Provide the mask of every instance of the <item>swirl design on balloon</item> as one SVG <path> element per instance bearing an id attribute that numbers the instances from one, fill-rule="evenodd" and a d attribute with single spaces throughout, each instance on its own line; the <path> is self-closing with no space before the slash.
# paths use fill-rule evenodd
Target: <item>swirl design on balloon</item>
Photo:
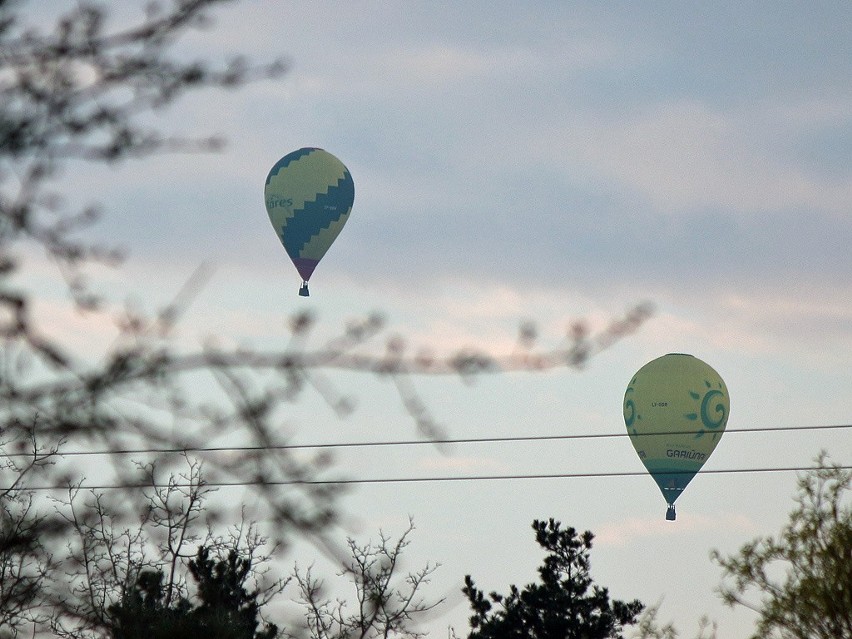
<path id="1" fill-rule="evenodd" d="M 715 397 L 724 398 L 722 391 L 713 389 L 707 392 L 704 397 L 701 404 L 701 420 L 705 427 L 709 429 L 715 429 L 724 424 L 727 418 L 727 411 L 724 402 L 719 401 L 712 408 L 715 417 L 711 415 L 711 407 L 711 403 Z"/>
<path id="2" fill-rule="evenodd" d="M 632 387 L 628 387 L 625 394 L 625 401 L 623 406 L 625 423 L 628 429 L 632 427 L 636 416 L 634 399 L 628 399 L 627 394 L 632 393 L 634 389 Z"/>
<path id="3" fill-rule="evenodd" d="M 696 433 L 695 438 L 698 439 L 707 433 L 707 430 L 715 431 L 724 425 L 727 420 L 727 409 L 724 400 L 725 396 L 723 390 L 712 389 L 710 382 L 705 381 L 705 384 L 709 390 L 703 396 L 699 393 L 694 391 L 689 391 L 690 397 L 697 401 L 701 399 L 700 410 L 697 412 L 690 413 L 683 415 L 690 420 L 697 421 L 699 417 L 704 427 Z M 718 436 L 719 432 L 713 432 L 714 441 Z M 712 405 L 715 398 L 717 403 Z"/>

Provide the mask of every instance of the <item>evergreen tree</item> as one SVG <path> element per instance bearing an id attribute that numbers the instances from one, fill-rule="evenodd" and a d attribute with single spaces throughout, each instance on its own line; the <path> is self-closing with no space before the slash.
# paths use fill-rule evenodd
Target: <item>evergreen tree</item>
<path id="1" fill-rule="evenodd" d="M 164 586 L 164 573 L 159 570 L 146 570 L 140 571 L 133 586 L 121 602 L 109 608 L 110 632 L 112 639 L 254 639 L 275 639 L 278 635 L 277 625 L 268 623 L 260 630 L 258 590 L 248 591 L 246 585 L 252 574 L 251 558 L 243 557 L 234 549 L 230 549 L 225 557 L 211 557 L 211 548 L 200 545 L 196 558 L 189 562 L 190 572 L 196 584 L 198 602 L 194 604 L 182 596 L 168 604 Z"/>
<path id="2" fill-rule="evenodd" d="M 278 633 L 276 624 L 267 624 L 262 631 L 257 631 L 259 610 L 258 591 L 247 591 L 245 585 L 251 574 L 252 564 L 250 557 L 241 557 L 235 549 L 230 550 L 225 558 L 211 558 L 209 548 L 200 546 L 196 558 L 189 563 L 190 572 L 197 585 L 200 603 L 192 613 L 201 625 L 225 634 L 208 633 L 208 637 L 226 639 L 274 639 Z"/>
<path id="3" fill-rule="evenodd" d="M 536 520 L 533 524 L 537 543 L 549 553 L 539 569 L 540 583 L 529 584 L 522 591 L 512 584 L 507 596 L 493 592 L 487 596 L 477 588 L 470 576 L 466 576 L 463 591 L 469 601 L 474 614 L 470 618 L 471 632 L 468 639 L 620 639 L 623 626 L 635 623 L 644 606 L 637 600 L 628 603 L 609 599 L 608 589 L 594 584 L 589 572 L 593 534 L 588 531 L 580 535 L 574 528 L 561 529 L 561 523 L 551 519 L 547 522 Z"/>

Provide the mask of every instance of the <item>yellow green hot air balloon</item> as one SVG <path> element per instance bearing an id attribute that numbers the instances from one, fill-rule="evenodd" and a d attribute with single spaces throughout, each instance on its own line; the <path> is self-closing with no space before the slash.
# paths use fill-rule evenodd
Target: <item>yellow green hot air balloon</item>
<path id="1" fill-rule="evenodd" d="M 676 516 L 674 503 L 714 450 L 725 429 L 729 413 L 729 396 L 724 381 L 714 369 L 696 357 L 684 354 L 668 354 L 646 364 L 634 375 L 625 393 L 623 407 L 625 423 L 632 443 L 643 464 L 655 480 L 668 504 L 666 519 L 674 520 Z"/>
<path id="2" fill-rule="evenodd" d="M 319 148 L 303 148 L 286 155 L 273 166 L 266 179 L 264 193 L 266 207 L 272 226 L 303 280 L 299 293 L 302 297 L 309 295 L 308 282 L 315 268 L 338 235 L 348 219 L 354 199 L 354 183 L 348 170 L 343 163 L 330 153 Z"/>

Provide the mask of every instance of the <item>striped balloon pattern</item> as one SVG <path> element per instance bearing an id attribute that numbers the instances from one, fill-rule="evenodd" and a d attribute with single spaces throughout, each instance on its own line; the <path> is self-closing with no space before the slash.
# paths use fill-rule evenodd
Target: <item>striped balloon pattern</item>
<path id="1" fill-rule="evenodd" d="M 342 162 L 329 152 L 318 148 L 302 148 L 284 156 L 272 167 L 266 179 L 264 191 L 266 209 L 273 227 L 281 242 L 303 280 L 301 295 L 307 295 L 307 283 L 317 265 L 334 241 L 348 220 L 354 200 L 354 183 L 349 171 Z"/>

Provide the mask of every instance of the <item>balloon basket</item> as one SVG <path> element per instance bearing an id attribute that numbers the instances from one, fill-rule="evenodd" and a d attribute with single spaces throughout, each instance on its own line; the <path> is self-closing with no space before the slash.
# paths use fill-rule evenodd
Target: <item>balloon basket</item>
<path id="1" fill-rule="evenodd" d="M 308 285 L 307 282 L 303 282 L 299 290 L 299 296 L 306 297 L 310 296 L 309 295 Z"/>
<path id="2" fill-rule="evenodd" d="M 666 514 L 666 520 L 669 521 L 675 521 L 676 519 L 676 513 L 675 508 L 673 504 L 669 504 Z"/>

